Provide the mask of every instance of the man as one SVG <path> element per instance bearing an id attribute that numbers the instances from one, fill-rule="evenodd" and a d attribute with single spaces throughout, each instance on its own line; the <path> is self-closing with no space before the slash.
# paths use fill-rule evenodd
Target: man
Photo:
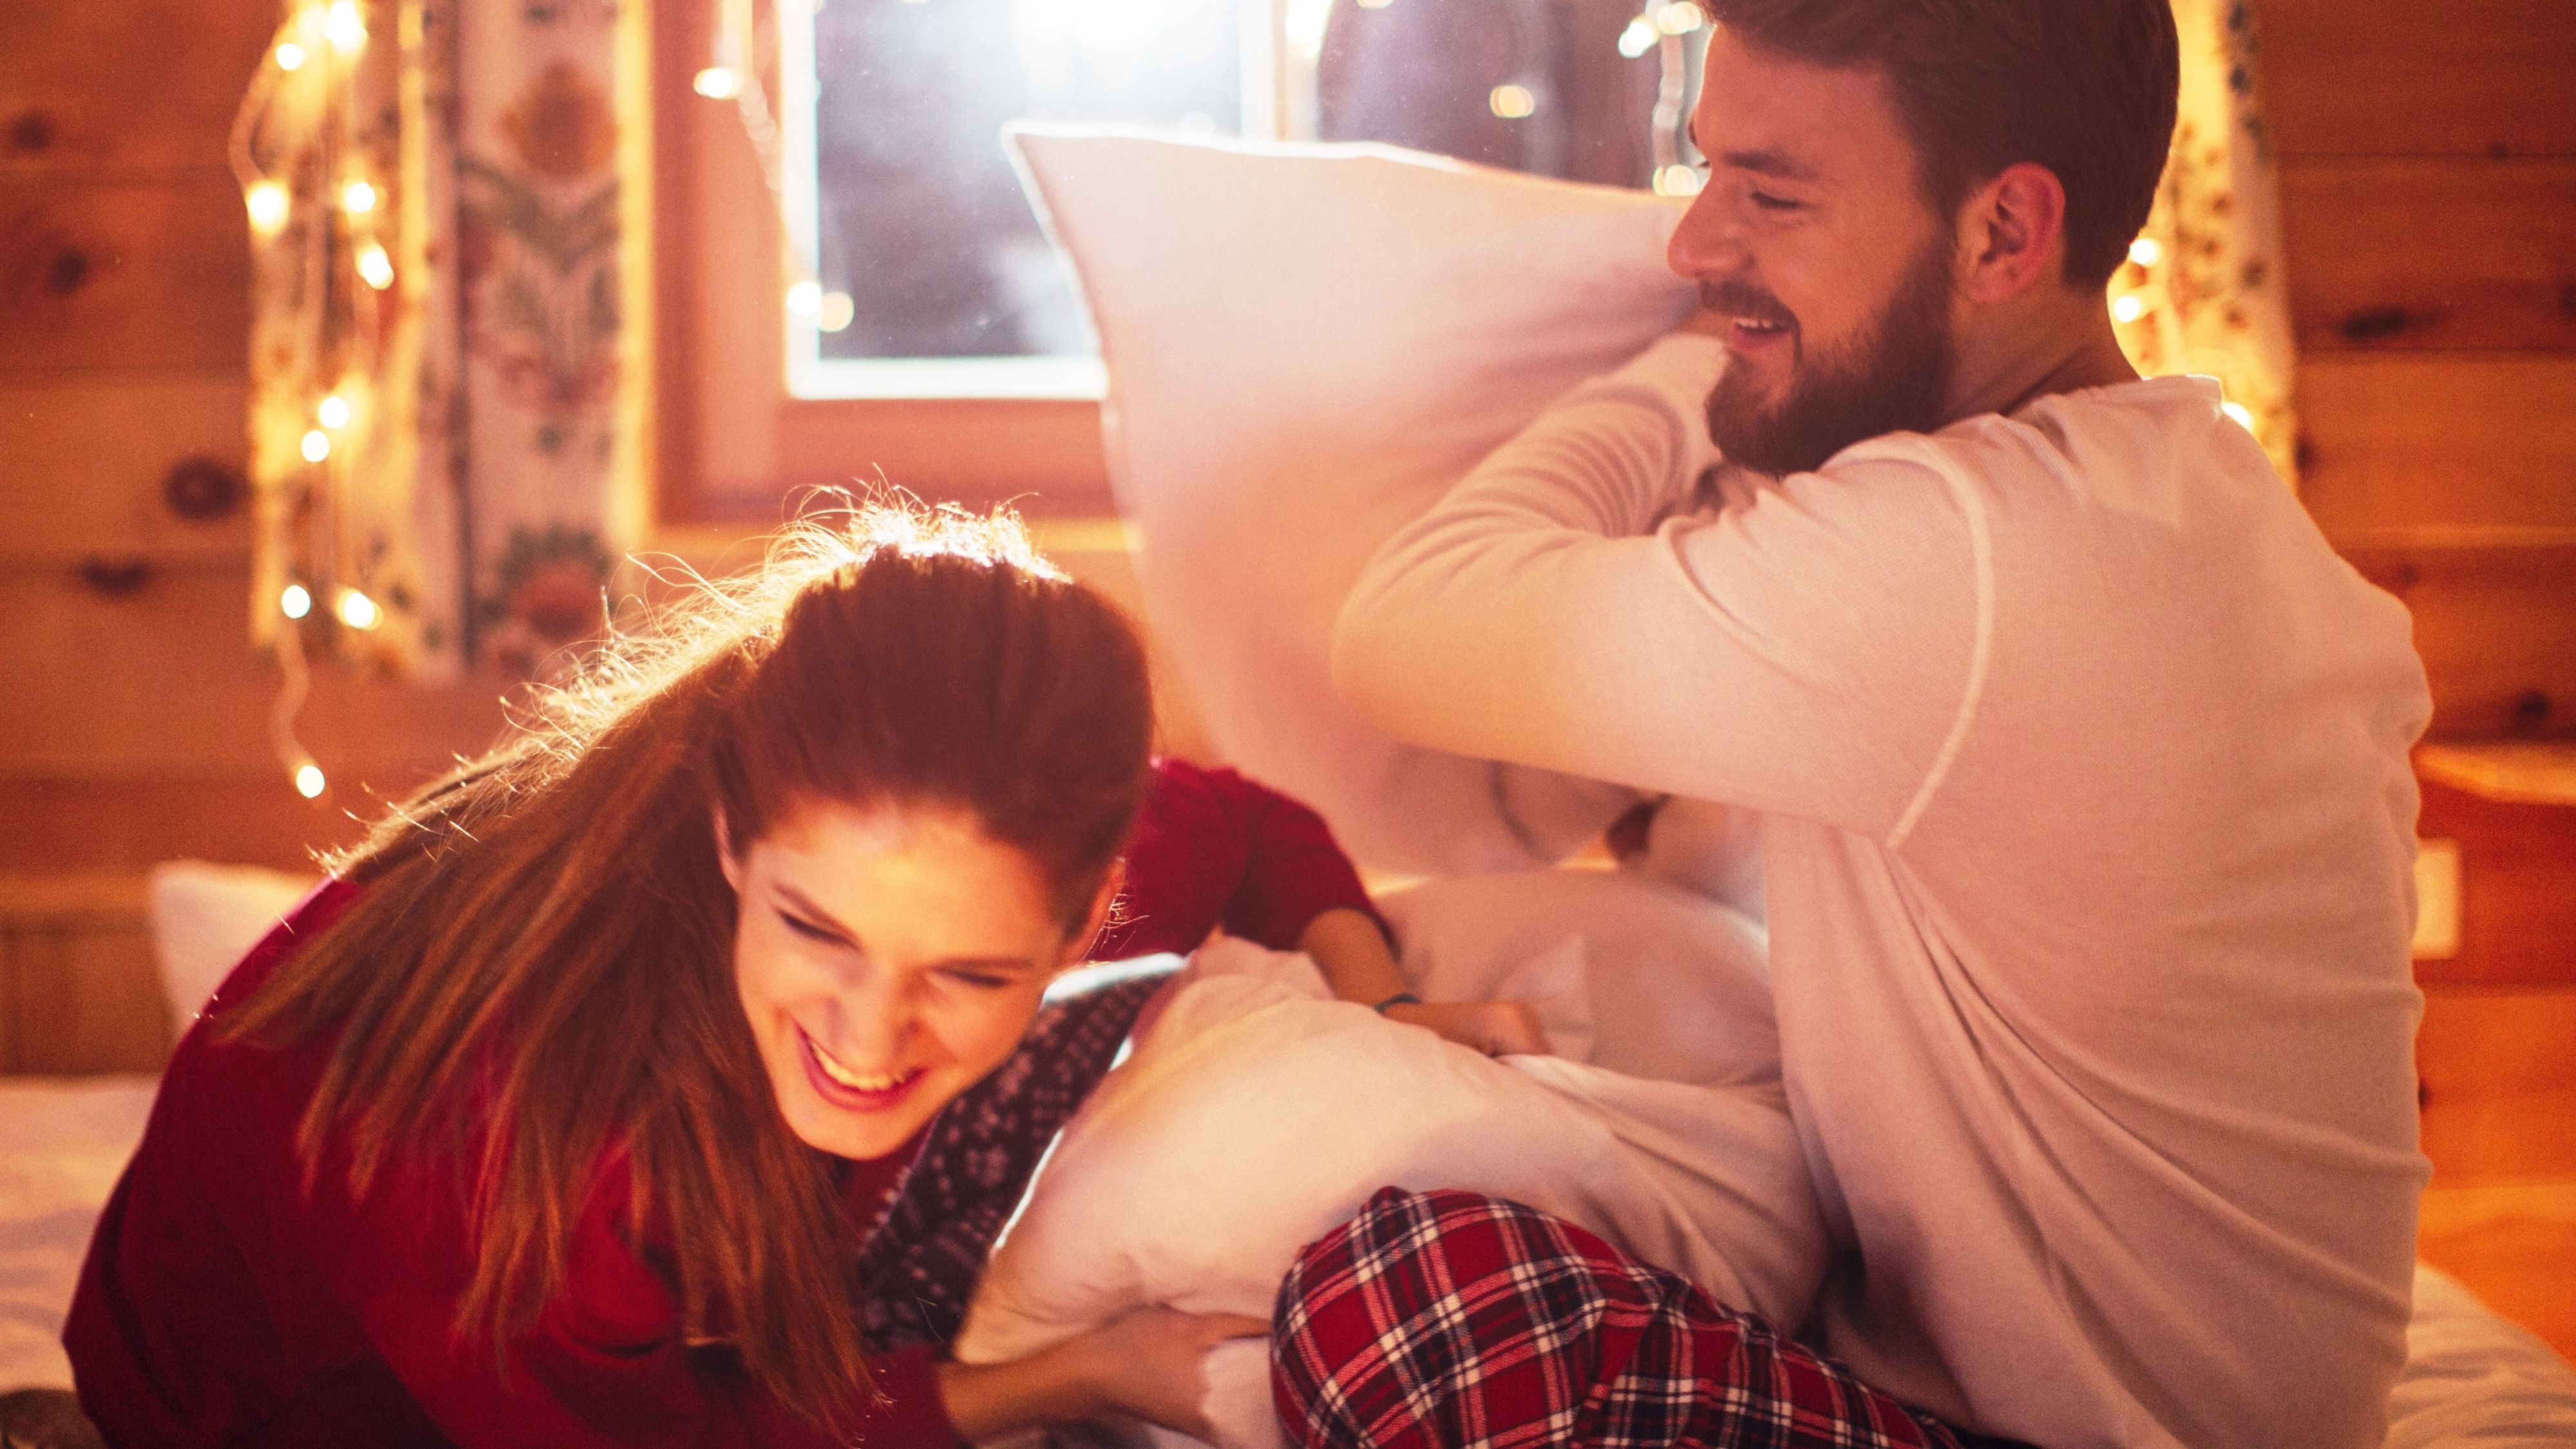
<path id="1" fill-rule="evenodd" d="M 1803 1334 L 1842 1370 L 1511 1206 L 1391 1195 L 1300 1264 L 1277 1365 L 1284 1417 L 1311 1442 L 1941 1443 L 1951 1428 L 2054 1448 L 2377 1445 L 2409 1311 L 2417 1152 L 2408 949 L 2415 794 L 2406 754 L 2429 710 L 2404 611 L 2337 560 L 2207 379 L 2137 379 L 2112 337 L 2102 288 L 2147 213 L 2174 120 L 2177 45 L 2166 0 L 1720 0 L 1694 130 L 1712 169 L 1669 247 L 1707 309 L 1695 328 L 1566 398 L 1380 553 L 1350 597 L 1336 639 L 1337 684 L 1381 724 L 1412 741 L 1760 811 L 1778 1016 L 1789 1101 L 1841 1261 Z"/>

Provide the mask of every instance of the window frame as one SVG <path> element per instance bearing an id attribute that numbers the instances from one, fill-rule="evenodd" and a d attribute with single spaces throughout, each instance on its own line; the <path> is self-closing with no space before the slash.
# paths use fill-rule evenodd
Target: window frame
<path id="1" fill-rule="evenodd" d="M 793 359 L 783 305 L 788 278 L 786 230 L 755 151 L 731 105 L 696 95 L 691 84 L 709 58 L 716 0 L 676 0 L 653 7 L 647 72 L 652 86 L 653 346 L 654 515 L 663 527 L 774 525 L 805 489 L 895 487 L 929 500 L 980 506 L 1008 502 L 1033 517 L 1095 517 L 1114 513 L 1099 399 L 1082 397 L 798 397 L 789 387 Z M 1296 121 L 1282 99 L 1297 94 L 1295 46 L 1273 43 L 1267 98 L 1283 132 Z M 781 92 L 776 27 L 767 27 L 755 72 L 773 96 Z M 1292 0 L 1237 0 L 1269 11 L 1272 36 L 1281 36 Z"/>

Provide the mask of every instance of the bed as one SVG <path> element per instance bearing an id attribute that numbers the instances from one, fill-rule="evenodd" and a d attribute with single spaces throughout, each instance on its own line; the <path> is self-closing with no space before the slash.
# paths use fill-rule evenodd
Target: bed
<path id="1" fill-rule="evenodd" d="M 148 1118 L 155 1084 L 150 1077 L 129 1075 L 80 1079 L 0 1078 L 0 1390 L 70 1387 L 71 1375 L 57 1338 L 91 1227 Z M 2388 1449 L 2483 1449 L 2487 1446 L 2576 1445 L 2576 1372 L 2533 1336 L 2491 1313 L 2455 1281 L 2427 1267 L 2418 1269 L 2409 1363 L 2393 1397 Z M 183 863 L 156 869 L 151 892 L 155 945 L 174 1015 L 190 1015 L 229 965 L 302 890 L 305 882 L 278 873 Z"/>

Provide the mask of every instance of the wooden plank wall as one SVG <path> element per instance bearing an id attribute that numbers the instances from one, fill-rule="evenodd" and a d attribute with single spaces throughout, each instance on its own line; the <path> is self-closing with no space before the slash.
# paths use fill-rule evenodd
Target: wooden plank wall
<path id="1" fill-rule="evenodd" d="M 248 532 L 241 506 L 202 521 L 182 516 L 167 498 L 173 473 L 238 488 L 243 463 L 248 261 L 242 203 L 225 157 L 232 112 L 280 14 L 275 0 L 113 0 L 99 4 L 0 6 L 0 621 L 0 876 L 139 871 L 148 862 L 185 853 L 296 866 L 309 846 L 343 840 L 370 790 L 397 790 L 490 737 L 500 721 L 491 684 L 425 690 L 323 672 L 305 716 L 305 739 L 332 766 L 333 794 L 309 804 L 288 789 L 265 730 L 278 675 L 246 645 Z"/>
<path id="2" fill-rule="evenodd" d="M 2436 693 L 2439 736 L 2576 731 L 2576 7 L 2559 0 L 2460 0 L 2432 7 L 2401 0 L 2261 0 L 2263 82 L 2282 170 L 2287 271 L 2299 344 L 2306 500 L 2326 532 L 2360 568 L 2409 602 Z"/>
<path id="3" fill-rule="evenodd" d="M 2306 501 L 2329 536 L 2364 572 L 2408 601 L 2436 697 L 2437 736 L 2576 733 L 2576 7 L 2563 0 L 2260 0 L 2265 87 L 2282 167 L 2288 277 L 2298 334 Z M 2503 806 L 2428 783 L 2423 830 L 2461 844 L 2462 952 L 2455 960 L 2421 964 L 2427 1007 L 2418 1047 L 2425 1089 L 2424 1144 L 2436 1167 L 2423 1212 L 2422 1251 L 2501 1309 L 2576 1356 L 2576 942 L 2535 928 L 2576 892 L 2576 811 Z"/>

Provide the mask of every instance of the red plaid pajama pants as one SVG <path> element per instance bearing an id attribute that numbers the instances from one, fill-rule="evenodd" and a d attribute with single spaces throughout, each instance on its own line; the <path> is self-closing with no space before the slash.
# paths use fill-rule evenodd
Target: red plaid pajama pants
<path id="1" fill-rule="evenodd" d="M 1753 1317 L 1723 1310 L 1678 1275 L 1643 1267 L 1586 1230 L 1520 1205 L 1462 1192 L 1413 1193 L 1383 1189 L 1352 1222 L 1306 1249 L 1284 1282 L 1275 1316 L 1273 1391 L 1282 1426 L 1307 1449 L 1536 1449 L 1540 1446 L 1632 1449 L 1967 1449 L 1976 1442 L 1902 1406 Z"/>

